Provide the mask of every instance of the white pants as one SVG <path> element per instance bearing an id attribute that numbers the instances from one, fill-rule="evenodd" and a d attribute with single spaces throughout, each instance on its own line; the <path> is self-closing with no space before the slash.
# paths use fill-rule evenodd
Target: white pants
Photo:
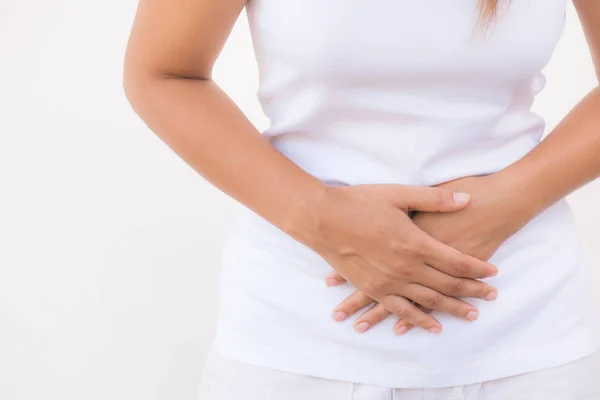
<path id="1" fill-rule="evenodd" d="M 600 352 L 581 360 L 557 368 L 553 368 L 507 378 L 458 387 L 431 389 L 397 389 L 324 379 L 278 371 L 238 362 L 224 357 L 212 350 L 206 362 L 200 385 L 199 400 L 600 400 Z"/>

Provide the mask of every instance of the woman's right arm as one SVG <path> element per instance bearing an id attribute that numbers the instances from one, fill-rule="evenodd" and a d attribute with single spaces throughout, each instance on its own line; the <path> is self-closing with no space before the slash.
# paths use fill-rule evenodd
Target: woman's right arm
<path id="1" fill-rule="evenodd" d="M 245 0 L 140 0 L 126 53 L 124 76 L 125 93 L 134 109 L 151 129 L 186 162 L 215 186 L 279 226 L 289 229 L 309 213 L 310 206 L 324 195 L 324 186 L 320 181 L 308 174 L 300 172 L 298 167 L 274 148 L 255 128 L 232 101 L 211 79 L 213 65 L 231 29 L 245 4 Z"/>
<path id="2" fill-rule="evenodd" d="M 472 278 L 478 279 L 495 275 L 495 267 L 440 243 L 416 227 L 405 213 L 408 209 L 450 212 L 463 208 L 468 201 L 454 199 L 452 193 L 433 188 L 422 188 L 399 185 L 363 185 L 341 188 L 329 187 L 300 168 L 271 145 L 218 86 L 211 79 L 214 63 L 245 4 L 245 0 L 140 0 L 126 53 L 123 82 L 126 95 L 135 111 L 155 134 L 205 179 L 291 236 L 314 249 L 353 284 L 403 318 L 427 329 L 441 327 L 438 321 L 422 312 L 407 300 L 417 292 L 433 287 L 447 288 L 455 307 L 440 310 L 462 316 L 474 307 L 453 298 L 457 296 L 484 298 L 493 288 Z M 456 287 L 463 288 L 461 293 L 451 292 Z M 469 283 L 457 285 L 457 279 Z"/>

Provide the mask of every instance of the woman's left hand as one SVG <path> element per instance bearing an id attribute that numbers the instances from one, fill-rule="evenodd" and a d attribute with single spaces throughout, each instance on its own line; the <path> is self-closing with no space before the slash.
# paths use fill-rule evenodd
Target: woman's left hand
<path id="1" fill-rule="evenodd" d="M 412 219 L 422 229 L 438 240 L 474 257 L 487 262 L 500 246 L 527 222 L 521 217 L 517 206 L 516 193 L 511 193 L 502 180 L 494 175 L 479 177 L 467 177 L 444 183 L 437 186 L 446 189 L 469 193 L 472 201 L 464 210 L 451 213 L 439 213 L 419 212 Z M 363 293 L 357 290 L 336 307 L 332 316 L 337 322 L 342 321 L 355 314 L 374 301 Z M 376 303 L 356 319 L 354 326 L 357 331 L 363 332 L 392 315 L 381 304 Z M 326 284 L 331 287 L 345 282 L 344 278 L 334 271 L 326 275 Z M 398 334 L 403 334 L 415 326 L 406 321 L 399 319 L 393 330 Z M 436 306 L 435 301 L 444 301 L 440 296 L 431 298 L 431 307 Z M 468 319 L 475 320 L 479 317 L 475 311 Z M 448 288 L 448 291 L 458 293 L 460 288 Z M 488 298 L 490 302 L 496 298 Z"/>

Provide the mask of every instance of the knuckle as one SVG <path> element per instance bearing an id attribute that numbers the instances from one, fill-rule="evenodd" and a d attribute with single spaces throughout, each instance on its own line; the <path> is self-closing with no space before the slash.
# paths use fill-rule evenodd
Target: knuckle
<path id="1" fill-rule="evenodd" d="M 412 254 L 419 251 L 419 245 L 415 239 L 410 237 L 408 238 L 404 238 L 401 240 L 393 240 L 390 245 L 394 253 L 399 254 Z"/>
<path id="2" fill-rule="evenodd" d="M 427 329 L 431 324 L 430 320 L 429 320 L 428 316 L 422 314 L 418 314 L 415 318 L 415 324 L 419 326 L 423 327 Z"/>
<path id="3" fill-rule="evenodd" d="M 385 310 L 379 308 L 375 310 L 374 309 L 372 317 L 370 319 L 374 322 L 379 322 L 383 320 L 387 317 L 387 312 L 386 314 Z"/>
<path id="4" fill-rule="evenodd" d="M 407 252 L 416 258 L 421 258 L 427 254 L 427 247 L 424 241 L 413 238 L 408 243 Z"/>
<path id="5" fill-rule="evenodd" d="M 410 317 L 411 313 L 412 315 L 412 310 L 410 305 L 406 302 L 390 302 L 388 306 L 386 307 L 390 312 L 399 317 L 404 318 Z"/>
<path id="6" fill-rule="evenodd" d="M 440 307 L 444 301 L 444 299 L 442 295 L 433 295 L 429 297 L 426 300 L 424 305 L 428 308 L 432 309 L 436 309 Z"/>
<path id="7" fill-rule="evenodd" d="M 451 269 L 452 267 L 452 274 L 456 276 L 463 276 L 468 272 L 469 268 L 465 261 L 460 260 L 453 263 Z"/>
<path id="8" fill-rule="evenodd" d="M 366 283 L 362 289 L 367 295 L 372 296 L 376 295 L 380 293 L 380 287 L 378 283 L 376 282 L 370 281 Z"/>
<path id="9" fill-rule="evenodd" d="M 470 297 L 484 297 L 491 291 L 485 283 L 476 281 L 470 281 L 465 285 L 464 290 L 465 294 Z"/>
<path id="10" fill-rule="evenodd" d="M 372 297 L 378 295 L 386 294 L 389 285 L 387 280 L 382 278 L 378 278 L 369 281 L 365 286 L 363 290 L 368 296 Z"/>
<path id="11" fill-rule="evenodd" d="M 445 293 L 448 295 L 452 296 L 456 296 L 462 293 L 464 286 L 464 284 L 462 280 L 456 279 L 448 282 L 445 286 Z"/>
<path id="12" fill-rule="evenodd" d="M 419 260 L 423 260 L 429 257 L 434 249 L 426 235 L 420 235 L 416 234 L 409 242 L 407 250 L 408 254 L 414 259 Z"/>
<path id="13" fill-rule="evenodd" d="M 359 304 L 355 301 L 347 300 L 344 302 L 338 307 L 340 311 L 344 311 L 348 313 L 360 309 Z"/>
<path id="14" fill-rule="evenodd" d="M 393 308 L 393 310 L 394 314 L 400 317 L 405 318 L 409 317 L 410 315 L 410 311 L 408 307 L 403 305 L 398 305 Z"/>
<path id="15" fill-rule="evenodd" d="M 396 278 L 398 278 L 404 280 L 408 280 L 412 279 L 415 275 L 415 273 L 414 269 L 409 267 L 409 266 L 402 264 L 396 268 Z"/>
<path id="16" fill-rule="evenodd" d="M 417 326 L 422 326 L 426 325 L 427 320 L 427 316 L 422 312 L 418 311 L 420 312 L 415 312 L 407 318 L 405 318 L 414 325 Z"/>
<path id="17" fill-rule="evenodd" d="M 430 192 L 431 200 L 434 205 L 439 207 L 443 207 L 448 201 L 448 193 L 445 191 L 439 188 L 433 188 Z"/>
<path id="18" fill-rule="evenodd" d="M 408 253 L 413 254 L 418 254 L 422 252 L 422 244 L 414 237 L 410 237 L 405 240 L 403 247 L 403 250 Z"/>

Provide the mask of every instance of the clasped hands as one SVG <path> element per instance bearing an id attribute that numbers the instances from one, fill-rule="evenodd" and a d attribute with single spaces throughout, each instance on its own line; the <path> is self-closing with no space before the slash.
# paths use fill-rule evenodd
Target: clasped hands
<path id="1" fill-rule="evenodd" d="M 437 334 L 442 332 L 442 324 L 430 314 L 431 310 L 441 311 L 469 321 L 477 320 L 480 311 L 462 299 L 473 298 L 494 301 L 498 294 L 497 289 L 482 280 L 498 275 L 498 269 L 488 261 L 500 246 L 527 222 L 521 217 L 514 197 L 501 177 L 488 175 L 457 179 L 432 188 L 397 185 L 361 185 L 331 188 L 319 218 L 318 233 L 312 246 L 334 269 L 325 278 L 327 286 L 335 286 L 348 282 L 358 289 L 335 308 L 333 318 L 337 321 L 343 321 L 368 306 L 373 305 L 356 319 L 354 326 L 357 331 L 364 332 L 376 324 L 393 315 L 399 319 L 393 330 L 400 335 L 416 326 Z"/>

